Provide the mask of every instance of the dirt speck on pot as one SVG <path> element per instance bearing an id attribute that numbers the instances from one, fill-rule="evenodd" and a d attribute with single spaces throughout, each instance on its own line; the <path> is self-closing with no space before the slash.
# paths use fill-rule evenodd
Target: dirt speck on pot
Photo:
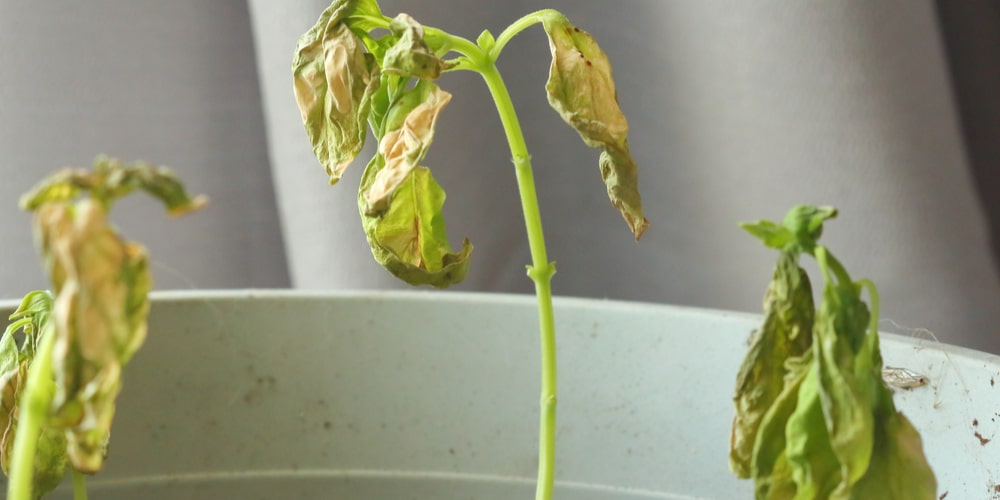
<path id="1" fill-rule="evenodd" d="M 984 446 L 989 443 L 991 439 L 983 437 L 977 430 L 975 433 L 974 431 L 974 436 L 979 440 L 981 445 Z"/>

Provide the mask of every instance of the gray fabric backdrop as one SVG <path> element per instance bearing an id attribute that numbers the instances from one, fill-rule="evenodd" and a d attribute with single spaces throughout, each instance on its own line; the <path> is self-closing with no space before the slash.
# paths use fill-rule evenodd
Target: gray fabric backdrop
<path id="1" fill-rule="evenodd" d="M 640 180 L 651 228 L 640 244 L 633 242 L 619 215 L 608 205 L 592 151 L 547 106 L 543 89 L 549 56 L 544 33 L 536 27 L 511 42 L 499 62 L 521 116 L 533 158 L 551 258 L 558 262 L 555 293 L 756 311 L 775 257 L 737 228 L 739 220 L 780 217 L 795 202 L 834 204 L 843 211 L 823 238 L 856 275 L 872 277 L 882 290 L 883 315 L 909 327 L 929 328 L 945 341 L 999 351 L 1000 285 L 990 251 L 987 223 L 969 171 L 932 1 L 758 2 L 632 0 L 628 2 L 554 0 L 550 2 L 466 0 L 382 1 L 387 15 L 406 10 L 418 20 L 473 39 L 484 26 L 498 31 L 522 14 L 544 6 L 558 8 L 596 37 L 613 61 L 621 105 L 630 120 L 632 149 L 641 167 Z M 195 190 L 212 195 L 212 207 L 197 216 L 170 222 L 145 201 L 127 202 L 115 216 L 129 236 L 146 242 L 155 256 L 159 288 L 296 287 L 322 289 L 401 287 L 372 261 L 355 209 L 356 186 L 371 146 L 339 185 L 330 188 L 306 141 L 290 89 L 290 59 L 297 36 L 310 27 L 327 2 L 255 0 L 98 1 L 72 8 L 61 2 L 0 0 L 0 172 L 0 199 L 12 199 L 54 166 L 86 163 L 98 151 L 173 165 Z M 426 162 L 449 194 L 445 210 L 453 243 L 468 235 L 476 246 L 472 270 L 461 290 L 530 292 L 523 265 L 529 261 L 513 176 L 499 121 L 476 74 L 447 74 L 439 83 L 453 94 Z M 30 244 L 28 218 L 9 202 L 0 211 L 6 238 L 0 276 L 0 295 L 10 297 L 44 284 Z"/>

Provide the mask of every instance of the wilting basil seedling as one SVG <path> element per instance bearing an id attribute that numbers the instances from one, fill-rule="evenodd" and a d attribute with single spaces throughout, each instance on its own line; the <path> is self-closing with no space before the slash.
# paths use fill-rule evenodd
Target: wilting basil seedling
<path id="1" fill-rule="evenodd" d="M 91 170 L 70 168 L 54 173 L 21 198 L 22 208 L 36 212 L 34 222 L 37 245 L 53 285 L 54 296 L 46 292 L 32 292 L 12 319 L 16 319 L 0 342 L 0 381 L 4 382 L 3 405 L 8 424 L 3 443 L 5 472 L 12 455 L 16 467 L 31 467 L 26 457 L 19 457 L 18 442 L 33 440 L 15 436 L 27 417 L 32 429 L 41 429 L 36 442 L 33 488 L 23 484 L 11 469 L 11 499 L 18 499 L 32 489 L 39 495 L 57 485 L 67 458 L 76 472 L 96 473 L 103 464 L 123 368 L 144 341 L 149 303 L 147 295 L 152 286 L 146 250 L 141 245 L 124 240 L 106 218 L 114 201 L 139 188 L 163 202 L 170 214 L 178 215 L 199 209 L 207 200 L 202 197 L 190 197 L 177 177 L 168 169 L 142 163 L 128 164 L 100 156 Z M 23 328 L 27 336 L 20 353 L 13 346 L 12 331 Z M 36 405 L 20 405 L 23 398 L 34 398 Z M 90 196 L 76 200 L 84 192 Z M 30 386 L 33 379 L 41 385 Z"/>
<path id="2" fill-rule="evenodd" d="M 405 13 L 392 18 L 383 15 L 374 0 L 335 0 L 320 16 L 316 24 L 300 38 L 293 61 L 294 89 L 305 128 L 317 157 L 335 183 L 362 148 L 366 133 L 362 125 L 366 119 L 378 144 L 376 155 L 367 164 L 359 187 L 358 206 L 366 236 L 377 263 L 408 284 L 446 287 L 461 281 L 467 273 L 472 246 L 466 238 L 458 252 L 450 250 L 442 210 L 446 194 L 423 163 L 432 141 L 437 119 L 452 97 L 434 83 L 444 72 L 464 70 L 479 72 L 490 90 L 504 126 L 518 180 L 532 260 L 527 273 L 536 285 L 543 342 L 543 400 L 537 499 L 551 499 L 554 465 L 555 357 L 550 282 L 556 267 L 547 260 L 529 155 L 511 100 L 495 63 L 506 43 L 524 28 L 541 22 L 549 35 L 553 61 L 546 89 L 553 107 L 579 132 L 588 146 L 603 148 L 599 164 L 612 204 L 620 210 L 637 240 L 647 227 L 637 186 L 637 167 L 629 152 L 626 121 L 617 102 L 608 59 L 589 35 L 571 25 L 561 13 L 545 9 L 519 19 L 496 37 L 484 30 L 475 42 L 424 26 Z M 453 52 L 458 57 L 444 59 Z"/>
<path id="3" fill-rule="evenodd" d="M 780 252 L 774 277 L 765 296 L 765 319 L 739 371 L 735 396 L 736 414 L 731 432 L 730 467 L 741 478 L 754 478 L 756 499 L 830 498 L 834 499 L 871 498 L 903 500 L 936 498 L 936 481 L 924 455 L 919 434 L 905 416 L 895 410 L 891 391 L 882 381 L 882 360 L 878 345 L 877 290 L 868 280 L 852 281 L 845 268 L 818 242 L 824 221 L 837 215 L 832 207 L 797 206 L 790 211 L 783 224 L 763 221 L 743 225 L 749 232 Z M 797 261 L 801 253 L 816 257 L 824 282 L 821 304 L 815 312 L 808 277 Z M 865 289 L 870 293 L 871 311 L 860 296 Z"/>

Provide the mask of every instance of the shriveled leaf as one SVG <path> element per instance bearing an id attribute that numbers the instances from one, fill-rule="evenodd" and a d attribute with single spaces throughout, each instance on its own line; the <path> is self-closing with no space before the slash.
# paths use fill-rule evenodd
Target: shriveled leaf
<path id="1" fill-rule="evenodd" d="M 828 280 L 824 289 L 823 301 L 817 315 L 815 338 L 819 375 L 819 394 L 831 446 L 841 466 L 837 476 L 839 482 L 835 492 L 835 497 L 844 498 L 869 467 L 874 437 L 873 401 L 865 397 L 864 383 L 880 383 L 880 379 L 873 381 L 858 380 L 854 375 L 854 367 L 857 345 L 852 345 L 851 339 L 863 337 L 868 323 L 868 312 L 852 282 L 835 284 Z"/>
<path id="2" fill-rule="evenodd" d="M 627 139 L 628 127 L 627 121 L 619 106 L 609 60 L 590 34 L 574 26 L 562 15 L 551 15 L 544 18 L 543 26 L 548 36 L 552 58 L 546 89 L 549 103 L 569 125 L 575 129 L 588 146 L 604 149 L 599 164 L 612 203 L 622 214 L 636 238 L 640 238 L 649 224 L 643 214 L 637 179 L 637 166 L 630 153 Z"/>
<path id="3" fill-rule="evenodd" d="M 839 483 L 840 465 L 832 448 L 826 426 L 818 387 L 819 383 L 818 368 L 815 359 L 799 389 L 797 407 L 788 420 L 786 428 L 786 444 L 785 454 L 796 486 L 796 499 L 828 498 Z"/>
<path id="4" fill-rule="evenodd" d="M 758 431 L 754 442 L 750 472 L 755 481 L 755 494 L 757 499 L 784 499 L 793 498 L 796 490 L 791 468 L 788 464 L 786 454 L 786 428 L 789 419 L 796 408 L 801 386 L 811 368 L 811 352 L 807 352 L 802 358 L 789 358 L 785 364 L 786 372 L 781 392 L 770 407 L 766 411 L 760 422 Z"/>
<path id="5" fill-rule="evenodd" d="M 317 159 L 323 164 L 333 185 L 339 180 L 344 171 L 362 149 L 365 139 L 370 100 L 379 83 L 379 69 L 373 56 L 365 52 L 365 45 L 344 21 L 358 6 L 357 1 L 339 0 L 332 3 L 321 15 L 316 24 L 299 39 L 293 61 L 294 90 L 303 123 Z M 372 2 L 362 2 L 362 7 L 371 8 Z"/>
<path id="6" fill-rule="evenodd" d="M 53 366 L 56 382 L 53 410 L 55 422 L 66 429 L 69 456 L 75 468 L 84 472 L 95 472 L 101 467 L 114 413 L 114 400 L 119 391 L 122 366 L 139 346 L 145 334 L 145 316 L 148 307 L 138 297 L 148 291 L 150 281 L 143 249 L 122 240 L 107 223 L 104 209 L 92 199 L 84 199 L 73 208 L 60 204 L 47 204 L 40 209 L 36 217 L 36 227 L 41 251 L 48 266 L 56 291 L 53 317 L 57 336 L 54 348 Z"/>
<path id="7" fill-rule="evenodd" d="M 67 168 L 59 171 L 45 179 L 22 197 L 20 204 L 23 209 L 33 211 L 48 203 L 58 203 L 71 201 L 82 191 L 86 191 L 107 208 L 114 201 L 138 189 L 143 190 L 163 202 L 170 215 L 180 215 L 200 209 L 208 202 L 205 196 L 190 196 L 175 173 L 168 168 L 141 162 L 127 164 L 115 159 L 101 156 L 95 159 L 93 170 Z"/>
<path id="8" fill-rule="evenodd" d="M 438 57 L 425 41 L 423 27 L 408 14 L 402 13 L 390 22 L 390 32 L 399 39 L 389 48 L 384 57 L 382 67 L 383 72 L 409 77 L 432 80 L 437 79 L 446 67 L 445 62 Z"/>
<path id="9" fill-rule="evenodd" d="M 359 206 L 366 234 L 376 261 L 398 278 L 412 285 L 428 284 L 440 289 L 462 281 L 467 273 L 472 246 L 466 238 L 459 253 L 452 252 L 447 237 L 444 219 L 441 211 L 445 200 L 445 193 L 435 181 L 426 167 L 414 168 L 400 185 L 393 196 L 387 211 L 375 216 L 366 214 L 364 193 L 385 163 L 381 155 L 377 155 L 366 169 L 359 194 Z"/>
<path id="10" fill-rule="evenodd" d="M 389 112 L 386 131 L 379 142 L 379 154 L 384 158 L 385 164 L 378 172 L 364 193 L 365 203 L 364 211 L 371 216 L 389 209 L 390 201 L 396 191 L 423 159 L 433 139 L 434 131 L 438 115 L 451 99 L 451 95 L 429 82 L 422 82 L 392 106 Z"/>
<path id="11" fill-rule="evenodd" d="M 871 464 L 867 472 L 857 483 L 851 493 L 850 498 L 858 500 L 872 499 L 897 500 L 932 500 L 936 498 L 937 486 L 935 476 L 924 455 L 920 435 L 906 417 L 902 413 L 894 412 L 887 415 L 880 415 L 875 439 Z"/>
<path id="12" fill-rule="evenodd" d="M 736 415 L 733 422 L 730 452 L 730 467 L 739 477 L 746 478 L 751 477 L 752 457 L 759 428 L 765 415 L 785 389 L 783 380 L 787 377 L 786 361 L 804 355 L 810 344 L 814 315 L 814 309 L 810 282 L 804 270 L 799 267 L 797 256 L 789 253 L 782 253 L 775 268 L 774 277 L 767 290 L 764 301 L 765 318 L 739 370 L 734 401 L 736 409 Z"/>

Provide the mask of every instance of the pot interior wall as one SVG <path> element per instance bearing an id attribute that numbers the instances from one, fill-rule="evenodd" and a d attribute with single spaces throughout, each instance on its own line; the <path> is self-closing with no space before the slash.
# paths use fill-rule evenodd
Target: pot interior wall
<path id="1" fill-rule="evenodd" d="M 492 499 L 531 498 L 537 457 L 538 345 L 533 298 L 432 292 L 339 294 L 236 292 L 158 294 L 153 304 L 148 341 L 127 368 L 105 470 L 89 482 L 92 499 L 338 498 L 449 499 Z M 757 318 L 751 315 L 607 301 L 563 299 L 556 303 L 560 363 L 557 498 L 578 499 L 749 498 L 753 486 L 732 476 L 726 464 L 735 376 Z M 887 334 L 882 342 L 886 365 L 906 367 L 930 377 L 928 386 L 898 393 L 897 402 L 921 432 L 942 492 L 957 498 L 981 498 L 997 486 L 1000 457 L 992 442 L 997 429 L 1000 367 L 996 357 Z"/>

